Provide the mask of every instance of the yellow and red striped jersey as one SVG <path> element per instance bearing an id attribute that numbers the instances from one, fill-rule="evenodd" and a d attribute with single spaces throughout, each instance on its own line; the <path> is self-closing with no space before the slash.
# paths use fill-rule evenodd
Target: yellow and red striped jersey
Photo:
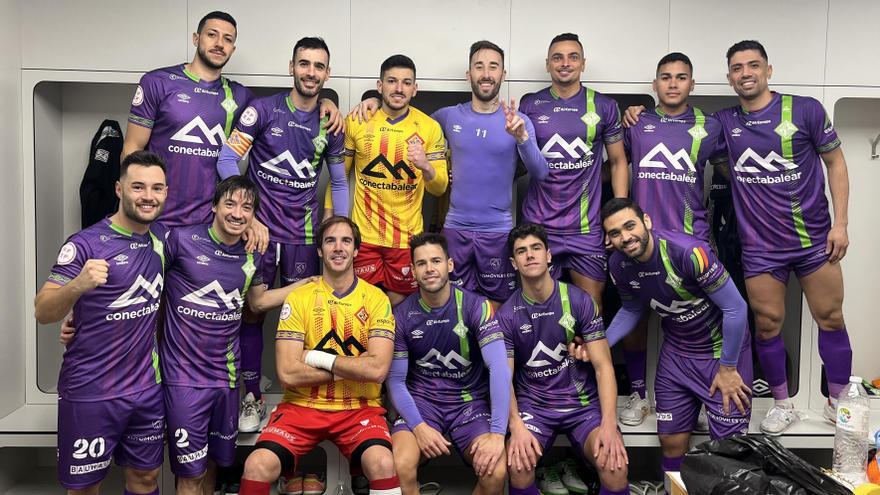
<path id="1" fill-rule="evenodd" d="M 409 107 L 407 113 L 394 120 L 380 109 L 368 121 L 359 123 L 356 118 L 348 118 L 344 144 L 347 175 L 354 167 L 354 201 L 351 218 L 360 228 L 363 242 L 383 247 L 408 248 L 409 238 L 423 231 L 422 204 L 425 189 L 436 197 L 443 194 L 448 184 L 445 141 L 440 124 L 416 108 Z M 416 141 L 421 142 L 436 177 L 429 181 L 424 180 L 422 171 L 407 160 L 407 147 Z M 331 194 L 326 194 L 326 207 L 332 207 Z"/>
<path id="2" fill-rule="evenodd" d="M 367 350 L 368 339 L 375 337 L 394 339 L 395 323 L 389 300 L 381 290 L 359 278 L 347 293 L 338 296 L 322 278 L 295 289 L 288 295 L 283 305 L 276 335 L 276 340 L 297 340 L 303 342 L 305 350 L 319 350 L 339 355 L 356 357 Z M 371 406 L 381 407 L 381 384 L 360 382 L 349 380 L 340 380 L 326 385 L 294 388 L 285 390 L 283 401 L 301 406 L 324 410 L 348 410 Z"/>

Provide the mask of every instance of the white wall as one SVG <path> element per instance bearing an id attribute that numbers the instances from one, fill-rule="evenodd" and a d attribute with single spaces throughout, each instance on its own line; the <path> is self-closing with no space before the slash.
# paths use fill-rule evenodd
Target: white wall
<path id="1" fill-rule="evenodd" d="M 0 134 L 0 145 L 4 158 L 4 192 L 0 196 L 0 210 L 4 226 L 3 233 L 6 241 L 0 244 L 0 303 L 2 344 L 0 350 L 0 388 L 0 417 L 4 416 L 24 403 L 24 334 L 21 330 L 30 314 L 25 308 L 32 295 L 23 293 L 22 288 L 25 274 L 23 248 L 22 190 L 23 172 L 21 146 L 22 139 L 20 83 L 21 77 L 21 65 L 20 10 L 19 3 L 13 0 L 0 0 L 0 51 L 0 119 L 5 124 Z"/>
<path id="2" fill-rule="evenodd" d="M 237 50 L 225 73 L 254 87 L 289 85 L 286 70 L 293 42 L 304 35 L 321 35 L 329 42 L 333 77 L 329 85 L 338 92 L 344 109 L 374 85 L 380 62 L 391 53 L 406 53 L 415 59 L 422 90 L 468 90 L 463 81 L 469 43 L 478 39 L 491 39 L 506 49 L 510 96 L 545 86 L 544 58 L 550 37 L 565 30 L 581 34 L 589 64 L 584 78 L 600 92 L 649 93 L 656 61 L 668 51 L 684 51 L 694 60 L 698 95 L 733 95 L 725 80 L 724 50 L 735 41 L 752 38 L 764 42 L 775 70 L 772 81 L 779 90 L 819 97 L 832 113 L 839 98 L 858 92 L 863 97 L 880 101 L 880 66 L 871 52 L 880 44 L 880 33 L 873 24 L 880 16 L 880 1 L 748 0 L 733 3 L 692 0 L 626 0 L 612 4 L 591 0 L 416 0 L 403 4 L 386 0 L 323 0 L 317 9 L 312 1 L 255 0 L 246 3 L 230 0 L 162 0 L 144 3 L 132 0 L 73 2 L 0 0 L 4 15 L 0 21 L 0 111 L 4 122 L 18 123 L 0 135 L 4 156 L 23 156 L 7 173 L 8 183 L 32 185 L 33 149 L 31 88 L 36 81 L 106 81 L 131 85 L 143 71 L 189 60 L 195 52 L 190 39 L 199 18 L 211 9 L 227 10 L 239 20 Z M 875 112 L 849 116 L 844 134 L 846 152 L 857 169 L 850 209 L 853 250 L 843 264 L 848 289 L 845 311 L 856 354 L 855 371 L 871 377 L 880 375 L 880 366 L 870 350 L 877 348 L 873 332 L 880 268 L 872 262 L 874 237 L 865 235 L 874 206 L 869 188 L 877 162 L 863 158 L 863 135 L 879 132 Z M 128 109 L 123 88 L 117 85 L 104 96 L 96 86 L 66 86 L 60 89 L 62 123 L 58 127 L 64 186 L 59 220 L 68 234 L 79 224 L 75 186 L 84 168 L 87 143 L 104 114 L 122 119 Z M 0 246 L 6 283 L 0 289 L 0 311 L 11 332 L 0 348 L 0 371 L 20 376 L 22 339 L 34 331 L 31 298 L 49 267 L 36 262 L 32 238 L 25 252 L 15 243 Z M 0 200 L 10 231 L 34 233 L 31 222 L 33 193 L 12 188 Z M 21 398 L 21 386 L 3 379 L 0 390 Z M 805 337 L 816 330 L 807 316 L 801 323 Z M 13 402 L 0 402 L 0 418 Z M 20 90 L 18 68 L 27 84 Z M 805 349 L 815 354 L 808 341 Z"/>

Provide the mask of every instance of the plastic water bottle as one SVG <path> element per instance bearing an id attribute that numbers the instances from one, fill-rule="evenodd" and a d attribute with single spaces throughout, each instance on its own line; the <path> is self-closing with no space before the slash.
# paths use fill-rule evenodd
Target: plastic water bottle
<path id="1" fill-rule="evenodd" d="M 836 473 L 855 486 L 866 482 L 867 446 L 870 410 L 867 393 L 863 386 L 861 377 L 851 376 L 848 385 L 840 394 L 838 398 L 835 439 L 834 441 L 833 468 Z"/>

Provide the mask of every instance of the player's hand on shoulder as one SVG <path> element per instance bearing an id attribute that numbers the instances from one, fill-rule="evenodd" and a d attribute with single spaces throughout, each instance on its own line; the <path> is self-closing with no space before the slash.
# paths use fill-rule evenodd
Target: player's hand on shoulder
<path id="1" fill-rule="evenodd" d="M 73 313 L 71 312 L 62 321 L 59 338 L 60 343 L 66 346 L 70 344 L 74 338 L 76 333 L 74 322 Z"/>
<path id="2" fill-rule="evenodd" d="M 441 433 L 423 421 L 412 430 L 416 438 L 420 450 L 423 456 L 427 458 L 434 458 L 443 455 L 450 455 L 449 447 L 451 444 Z"/>
<path id="3" fill-rule="evenodd" d="M 634 126 L 639 120 L 639 116 L 646 108 L 642 105 L 635 105 L 627 108 L 624 113 L 623 119 L 623 123 L 624 127 L 628 128 Z"/>
<path id="4" fill-rule="evenodd" d="M 348 114 L 348 118 L 355 119 L 360 123 L 368 121 L 376 112 L 380 108 L 379 100 L 374 97 L 370 97 L 355 105 Z"/>
<path id="5" fill-rule="evenodd" d="M 261 254 L 265 253 L 268 247 L 269 239 L 269 232 L 267 227 L 254 217 L 242 237 L 246 242 L 245 250 L 249 252 L 257 251 Z"/>
<path id="6" fill-rule="evenodd" d="M 575 359 L 582 362 L 590 362 L 590 356 L 587 345 L 580 336 L 575 336 L 572 342 L 568 346 L 569 355 Z"/>
<path id="7" fill-rule="evenodd" d="M 345 131 L 345 127 L 344 118 L 335 103 L 328 98 L 322 98 L 319 100 L 320 110 L 320 116 L 322 119 L 325 115 L 327 119 L 323 126 L 329 134 L 337 135 Z"/>
<path id="8" fill-rule="evenodd" d="M 75 286 L 82 292 L 88 291 L 106 283 L 108 279 L 109 271 L 109 263 L 103 259 L 89 259 L 84 264 L 80 272 L 74 280 Z"/>

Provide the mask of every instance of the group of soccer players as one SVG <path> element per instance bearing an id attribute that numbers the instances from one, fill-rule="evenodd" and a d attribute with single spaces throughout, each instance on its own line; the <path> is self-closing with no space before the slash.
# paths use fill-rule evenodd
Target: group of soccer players
<path id="1" fill-rule="evenodd" d="M 240 494 L 266 494 L 279 476 L 292 477 L 299 459 L 323 440 L 333 440 L 375 494 L 418 493 L 417 469 L 421 461 L 457 450 L 479 477 L 475 493 L 537 494 L 534 471 L 559 432 L 598 471 L 602 494 L 628 494 L 627 455 L 618 427 L 617 389 L 609 348 L 639 327 L 651 309 L 661 317 L 664 336 L 654 385 L 663 470 L 678 470 L 701 407 L 705 407 L 712 438 L 747 432 L 750 414 L 751 348 L 746 304 L 711 247 L 703 197 L 703 174 L 708 161 L 731 181 L 742 240 L 747 292 L 755 318 L 757 354 L 776 401 L 760 428 L 777 435 L 798 418 L 788 398 L 781 330 L 785 285 L 792 268 L 800 279 L 819 332 L 819 352 L 825 364 L 831 404 L 849 377 L 852 353 L 843 321 L 840 260 L 846 252 L 848 178 L 839 139 L 818 101 L 770 92 L 768 55 L 757 41 L 737 42 L 727 53 L 728 77 L 741 105 L 708 116 L 686 101 L 694 86 L 692 62 L 683 54 L 673 52 L 658 63 L 654 85 L 660 103 L 655 109 L 629 108 L 624 120 L 614 100 L 580 84 L 585 52 L 577 36 L 566 32 L 551 40 L 546 61 L 551 87 L 508 103 L 498 97 L 505 75 L 503 50 L 487 40 L 472 44 L 466 76 L 472 86 L 472 101 L 425 114 L 409 105 L 417 90 L 415 63 L 402 54 L 383 61 L 377 84 L 379 98 L 360 103 L 343 125 L 334 105 L 318 98 L 330 74 L 330 50 L 320 37 L 298 40 L 288 69 L 295 82 L 290 91 L 260 99 L 220 74 L 235 49 L 236 23 L 230 15 L 216 11 L 204 16 L 192 38 L 197 52 L 192 62 L 144 74 L 134 95 L 117 190 L 121 205 L 114 215 L 68 238 L 34 304 L 39 322 L 61 321 L 72 311 L 59 384 L 58 478 L 70 493 L 96 493 L 113 457 L 125 470 L 125 494 L 154 494 L 166 436 L 178 493 L 212 493 L 216 468 L 233 463 L 237 431 L 256 431 L 266 408 L 259 387 L 263 314 L 281 305 L 275 352 L 278 377 L 285 391 L 245 464 Z M 452 195 L 442 234 L 421 232 L 424 191 L 440 197 L 449 187 Z M 644 352 L 630 352 L 627 364 L 636 394 L 626 414 L 646 415 Z M 606 329 L 600 307 L 608 272 L 624 303 Z M 520 162 L 530 177 L 519 226 L 514 226 L 512 187 Z M 322 218 L 318 206 L 318 177 L 325 162 L 330 178 Z M 602 165 L 606 155 L 614 199 L 602 198 Z M 382 401 L 382 383 L 398 414 L 390 427 Z M 822 162 L 827 169 L 835 220 L 829 216 Z M 246 394 L 239 422 L 239 378 Z M 239 176 L 238 160 L 248 159 L 246 176 Z"/>

